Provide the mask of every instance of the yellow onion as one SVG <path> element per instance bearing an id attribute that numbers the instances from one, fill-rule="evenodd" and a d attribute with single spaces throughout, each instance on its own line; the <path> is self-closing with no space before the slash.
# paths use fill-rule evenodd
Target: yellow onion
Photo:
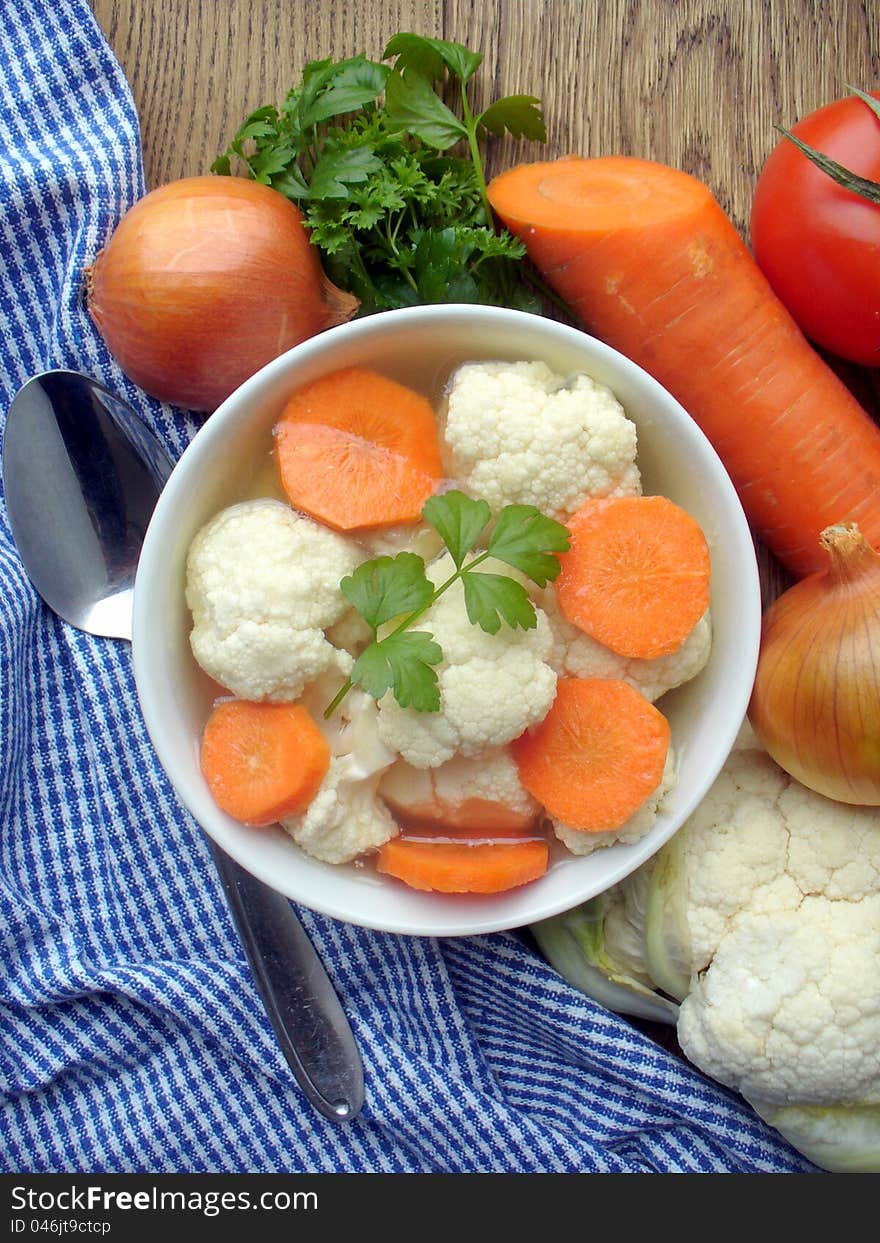
<path id="1" fill-rule="evenodd" d="M 324 329 L 352 318 L 358 308 L 357 298 L 336 288 L 326 277 L 297 207 L 275 190 L 244 178 L 201 176 L 170 183 L 144 196 L 126 213 L 86 276 L 87 307 L 110 351 L 128 377 L 154 397 L 198 411 L 213 411 L 236 387 L 270 360 Z"/>
<path id="2" fill-rule="evenodd" d="M 757 674 L 748 716 L 762 744 L 782 768 L 805 786 L 834 800 L 852 804 L 880 805 L 880 555 L 867 543 L 854 522 L 827 527 L 819 538 L 830 559 L 827 570 L 806 577 L 779 597 L 765 613 Z"/>

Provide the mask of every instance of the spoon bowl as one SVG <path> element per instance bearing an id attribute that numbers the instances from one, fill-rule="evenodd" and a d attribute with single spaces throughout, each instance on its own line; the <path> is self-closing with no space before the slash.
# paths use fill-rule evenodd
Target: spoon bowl
<path id="1" fill-rule="evenodd" d="M 53 370 L 31 378 L 15 397 L 4 432 L 2 451 L 5 499 L 14 540 L 34 586 L 51 609 L 75 628 L 104 637 L 131 639 L 132 596 L 140 551 L 154 507 L 175 463 L 130 407 L 92 378 L 69 370 Z"/>

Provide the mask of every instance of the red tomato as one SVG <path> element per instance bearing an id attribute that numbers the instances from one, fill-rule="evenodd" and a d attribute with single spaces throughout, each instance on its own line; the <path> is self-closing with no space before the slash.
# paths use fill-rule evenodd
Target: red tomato
<path id="1" fill-rule="evenodd" d="M 867 366 L 880 366 L 880 206 L 839 185 L 811 161 L 785 137 L 770 155 L 757 182 L 751 216 L 751 234 L 754 257 L 776 293 L 811 341 L 840 357 Z M 800 139 L 862 177 L 880 182 L 880 120 L 861 99 L 853 95 L 822 107 L 796 124 L 792 130 Z M 880 91 L 871 93 L 880 100 Z"/>

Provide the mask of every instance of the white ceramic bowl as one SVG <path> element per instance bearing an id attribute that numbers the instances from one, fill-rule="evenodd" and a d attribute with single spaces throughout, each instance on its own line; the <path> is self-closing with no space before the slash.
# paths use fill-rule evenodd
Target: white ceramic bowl
<path id="1" fill-rule="evenodd" d="M 755 670 L 760 632 L 760 590 L 752 539 L 732 484 L 709 442 L 679 404 L 637 365 L 581 331 L 521 312 L 473 306 L 444 305 L 387 312 L 329 330 L 276 359 L 245 383 L 209 418 L 180 459 L 160 499 L 146 537 L 135 587 L 133 656 L 137 687 L 146 724 L 159 758 L 184 803 L 211 837 L 249 871 L 302 905 L 352 923 L 393 932 L 423 935 L 462 935 L 522 926 L 572 907 L 616 883 L 657 850 L 685 820 L 709 788 L 729 752 L 745 714 Z M 651 832 L 636 845 L 603 848 L 584 858 L 563 857 L 539 881 L 498 896 L 447 896 L 411 891 L 363 866 L 330 866 L 311 859 L 279 828 L 253 829 L 233 821 L 215 806 L 200 772 L 198 740 L 217 687 L 199 671 L 188 647 L 189 619 L 184 597 L 184 564 L 189 542 L 206 520 L 241 496 L 249 463 L 264 455 L 270 429 L 291 391 L 332 370 L 351 365 L 376 366 L 429 391 L 452 364 L 472 358 L 542 359 L 562 375 L 582 369 L 613 390 L 638 428 L 639 462 L 646 492 L 666 494 L 700 522 L 712 551 L 713 652 L 706 668 L 695 680 L 664 697 L 659 705 L 670 721 L 678 762 L 678 780 Z"/>

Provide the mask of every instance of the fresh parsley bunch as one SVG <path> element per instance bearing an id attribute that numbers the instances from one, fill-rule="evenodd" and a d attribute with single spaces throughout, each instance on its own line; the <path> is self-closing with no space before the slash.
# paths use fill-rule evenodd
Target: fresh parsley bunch
<path id="1" fill-rule="evenodd" d="M 515 568 L 541 588 L 558 576 L 561 567 L 557 554 L 569 549 L 570 537 L 567 528 L 528 505 L 509 504 L 500 511 L 484 550 L 473 552 L 492 518 L 489 505 L 455 490 L 429 498 L 421 515 L 442 537 L 456 570 L 437 587 L 427 576 L 424 560 L 412 551 L 370 559 L 340 583 L 342 593 L 373 630 L 373 640 L 358 657 L 350 676 L 325 710 L 328 719 L 355 684 L 378 700 L 390 689 L 401 706 L 429 712 L 441 708 L 436 666 L 443 659 L 443 651 L 429 632 L 411 628 L 454 583 L 461 581 L 468 620 L 491 635 L 497 634 L 503 624 L 530 630 L 537 625 L 537 614 L 524 586 L 512 577 L 478 569 L 490 557 Z M 379 630 L 390 623 L 390 628 L 380 639 Z"/>
<path id="2" fill-rule="evenodd" d="M 487 197 L 480 142 L 489 133 L 545 140 L 545 129 L 537 98 L 521 95 L 502 97 L 477 114 L 472 113 L 468 88 L 483 58 L 457 43 L 401 32 L 386 45 L 382 64 L 359 56 L 336 61 L 329 59 L 307 63 L 300 84 L 291 91 L 279 109 L 268 105 L 249 115 L 225 153 L 211 165 L 214 172 L 228 175 L 239 160 L 253 178 L 280 191 L 300 206 L 331 281 L 359 297 L 362 313 L 418 304 L 460 301 L 540 310 L 540 297 L 523 276 L 524 245 L 495 226 Z M 458 92 L 455 111 L 441 96 Z"/>

